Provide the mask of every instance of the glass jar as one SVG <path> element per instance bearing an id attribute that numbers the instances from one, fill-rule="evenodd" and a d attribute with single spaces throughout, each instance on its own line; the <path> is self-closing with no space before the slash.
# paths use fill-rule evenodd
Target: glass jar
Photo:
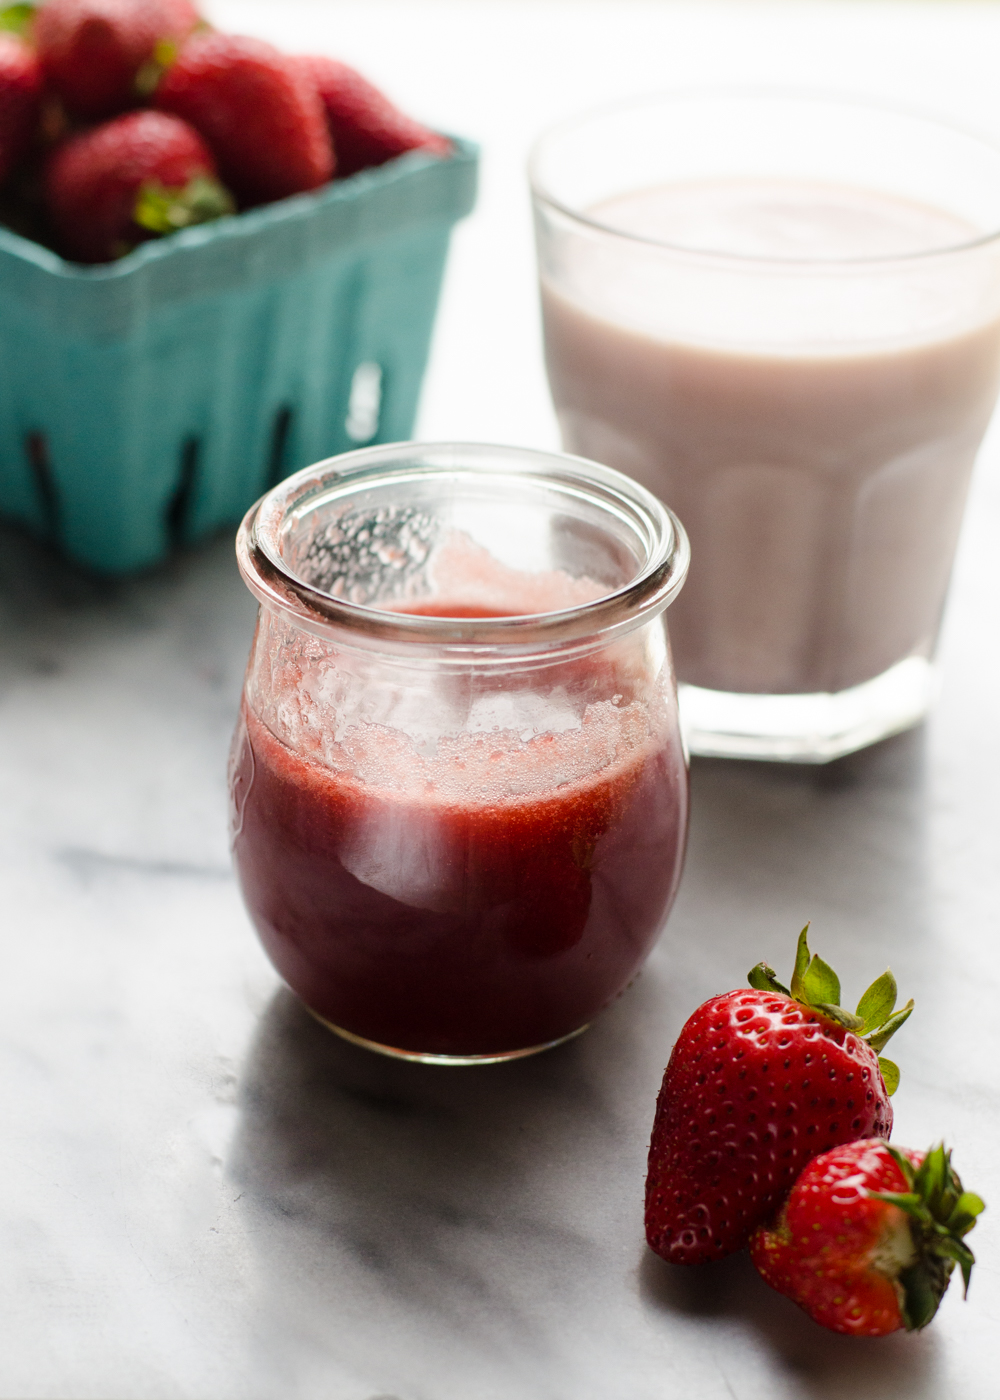
<path id="1" fill-rule="evenodd" d="M 679 881 L 687 821 L 687 775 L 664 612 L 686 577 L 689 547 L 682 526 L 649 492 L 613 470 L 572 457 L 482 444 L 406 444 L 362 450 L 307 468 L 275 487 L 247 514 L 237 538 L 242 577 L 261 604 L 231 756 L 231 829 L 236 870 L 251 918 L 276 969 L 316 1016 L 344 1037 L 389 1054 L 438 1064 L 502 1060 L 549 1047 L 581 1031 L 636 975 L 660 930 Z"/>

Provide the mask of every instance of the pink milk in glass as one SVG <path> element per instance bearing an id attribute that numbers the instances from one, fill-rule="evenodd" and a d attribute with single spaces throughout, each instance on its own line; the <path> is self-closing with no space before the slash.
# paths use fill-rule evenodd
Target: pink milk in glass
<path id="1" fill-rule="evenodd" d="M 915 722 L 926 712 L 934 690 L 933 656 L 973 463 L 994 405 L 1000 373 L 1000 282 L 995 229 L 1000 221 L 1000 152 L 964 134 L 876 109 L 805 100 L 793 120 L 789 98 L 706 95 L 604 114 L 555 131 L 537 148 L 534 175 L 547 367 L 565 448 L 624 470 L 668 502 L 685 524 L 693 547 L 690 578 L 670 622 L 693 751 L 823 761 Z M 584 137 L 596 168 L 608 124 L 616 146 L 632 153 L 602 175 L 573 167 Z M 976 185 L 992 163 L 992 186 Z M 660 140 L 643 156 L 651 130 Z"/>

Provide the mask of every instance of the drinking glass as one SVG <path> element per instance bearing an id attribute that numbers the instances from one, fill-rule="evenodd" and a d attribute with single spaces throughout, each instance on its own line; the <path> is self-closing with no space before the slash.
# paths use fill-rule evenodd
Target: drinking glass
<path id="1" fill-rule="evenodd" d="M 996 400 L 1000 360 L 1000 149 L 922 115 L 811 94 L 712 91 L 675 94 L 626 104 L 569 121 L 541 137 L 531 161 L 547 370 L 565 447 L 629 473 L 676 509 L 692 541 L 691 577 L 670 619 L 685 730 L 694 753 L 823 762 L 915 724 L 925 715 L 936 691 L 935 648 L 973 462 Z"/>
<path id="2" fill-rule="evenodd" d="M 502 1060 L 538 1051 L 579 1032 L 633 980 L 660 930 L 679 881 L 687 822 L 687 777 L 664 612 L 682 585 L 689 556 L 684 530 L 648 491 L 605 466 L 555 454 L 473 444 L 403 444 L 357 451 L 305 469 L 274 488 L 247 514 L 236 541 L 240 570 L 261 607 L 230 762 L 231 827 L 236 868 L 248 910 L 274 966 L 320 1020 L 350 1040 L 391 1055 L 441 1064 Z"/>

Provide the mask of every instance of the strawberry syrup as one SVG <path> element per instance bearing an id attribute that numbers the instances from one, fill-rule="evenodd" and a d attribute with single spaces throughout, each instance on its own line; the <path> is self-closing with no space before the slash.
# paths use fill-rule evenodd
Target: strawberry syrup
<path id="1" fill-rule="evenodd" d="M 327 1021 L 368 1041 L 414 1053 L 456 1056 L 497 1055 L 553 1042 L 584 1026 L 633 980 L 656 937 L 679 883 L 687 816 L 687 775 L 674 723 L 635 704 L 618 708 L 610 701 L 589 707 L 582 728 L 570 735 L 543 733 L 525 743 L 512 736 L 504 753 L 495 735 L 462 735 L 441 771 L 442 782 L 407 779 L 394 732 L 371 724 L 355 734 L 353 748 L 368 765 L 368 778 L 293 749 L 276 737 L 245 700 L 233 746 L 234 858 L 247 907 L 274 966 L 307 1005 Z M 491 609 L 439 603 L 405 610 L 441 616 L 497 616 Z M 386 777 L 370 779 L 376 760 Z"/>

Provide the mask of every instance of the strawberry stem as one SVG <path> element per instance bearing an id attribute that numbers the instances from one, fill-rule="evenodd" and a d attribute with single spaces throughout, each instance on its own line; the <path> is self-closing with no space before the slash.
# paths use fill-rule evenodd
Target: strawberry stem
<path id="1" fill-rule="evenodd" d="M 863 994 L 857 1006 L 857 1014 L 863 1019 L 865 1033 L 884 1022 L 893 1012 L 897 997 L 897 985 L 891 970 L 887 969 Z"/>
<path id="2" fill-rule="evenodd" d="M 787 996 L 791 996 L 790 990 L 778 981 L 775 972 L 768 964 L 761 962 L 752 969 L 748 975 L 748 983 L 757 990 L 775 992 Z"/>
<path id="3" fill-rule="evenodd" d="M 892 1036 L 909 1017 L 914 1007 L 914 1003 L 911 997 L 904 1007 L 892 1014 L 877 1028 L 867 1031 L 864 1037 L 878 1055 Z"/>
<path id="4" fill-rule="evenodd" d="M 897 1065 L 886 1057 L 879 1056 L 878 1061 L 887 1093 L 891 1097 L 898 1088 L 900 1080 L 900 1072 Z"/>
<path id="5" fill-rule="evenodd" d="M 155 181 L 147 181 L 140 189 L 133 212 L 133 218 L 138 225 L 158 234 L 167 234 L 235 212 L 235 204 L 229 192 L 216 179 L 206 176 L 195 176 L 183 188 L 168 188 Z"/>
<path id="6" fill-rule="evenodd" d="M 755 989 L 783 994 L 815 1010 L 864 1039 L 879 1056 L 887 1091 L 891 1095 L 899 1085 L 899 1069 L 891 1060 L 881 1058 L 881 1051 L 895 1032 L 907 1020 L 915 1005 L 911 998 L 899 1011 L 894 1009 L 897 997 L 897 985 L 891 970 L 887 969 L 863 994 L 854 1014 L 840 1006 L 841 990 L 838 974 L 821 958 L 810 952 L 808 944 L 809 922 L 799 933 L 794 969 L 789 989 L 779 982 L 772 968 L 764 962 L 757 964 L 748 975 L 748 982 Z"/>
<path id="7" fill-rule="evenodd" d="M 886 1142 L 885 1147 L 904 1176 L 908 1189 L 904 1192 L 868 1192 L 868 1197 L 897 1206 L 909 1216 L 911 1233 L 917 1260 L 898 1276 L 904 1292 L 903 1316 L 908 1330 L 918 1330 L 931 1320 L 946 1289 L 955 1264 L 960 1266 L 966 1295 L 975 1261 L 973 1253 L 964 1242 L 964 1237 L 974 1226 L 986 1205 L 978 1195 L 964 1190 L 960 1179 L 951 1165 L 951 1152 L 940 1143 L 930 1149 L 916 1170 L 905 1155 Z"/>
<path id="8" fill-rule="evenodd" d="M 153 53 L 139 68 L 134 80 L 134 88 L 137 95 L 144 100 L 151 97 L 166 70 L 175 62 L 179 52 L 179 45 L 175 40 L 161 38 L 157 41 Z"/>
<path id="9" fill-rule="evenodd" d="M 16 3 L 0 9 L 0 31 L 10 32 L 20 36 L 24 35 L 34 15 L 37 5 L 29 3 Z"/>

